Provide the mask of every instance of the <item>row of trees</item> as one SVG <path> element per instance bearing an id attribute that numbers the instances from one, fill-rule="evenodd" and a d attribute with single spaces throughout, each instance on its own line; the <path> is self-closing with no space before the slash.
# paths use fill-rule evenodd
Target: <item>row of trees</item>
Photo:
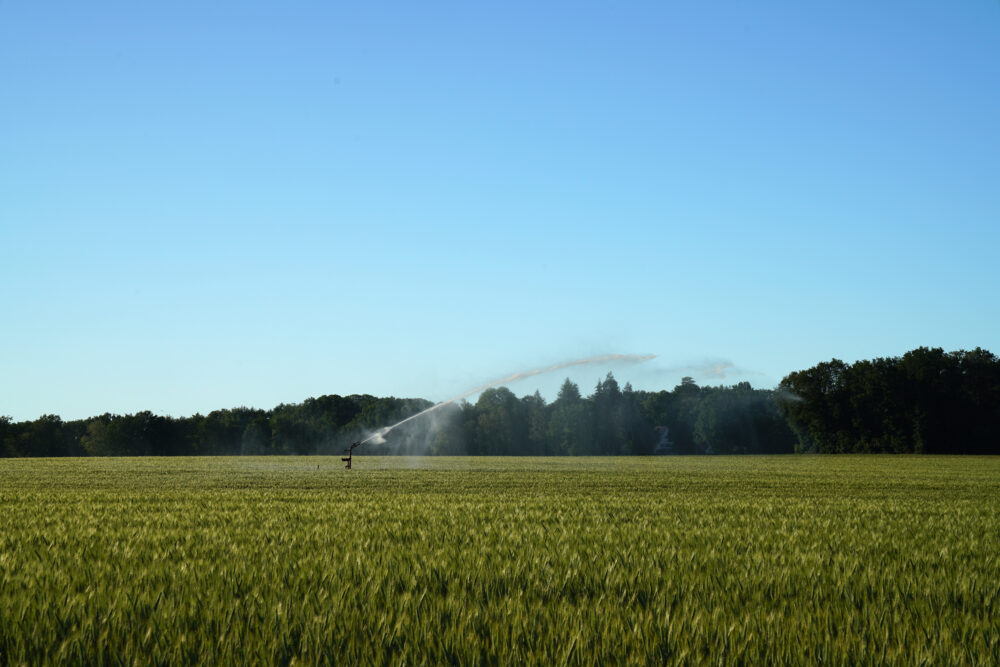
<path id="1" fill-rule="evenodd" d="M 463 403 L 444 408 L 431 419 L 413 421 L 389 433 L 379 450 L 409 453 L 490 455 L 599 455 L 650 454 L 655 451 L 659 437 L 652 421 L 642 410 L 643 393 L 635 392 L 627 383 L 623 390 L 610 372 L 605 379 L 598 382 L 593 394 L 584 398 L 576 384 L 567 379 L 562 386 L 555 401 L 550 405 L 537 393 L 519 398 L 506 387 L 492 388 L 481 393 L 475 404 Z"/>
<path id="2" fill-rule="evenodd" d="M 611 455 L 691 453 L 774 453 L 794 451 L 794 437 L 780 414 L 771 391 L 753 390 L 747 382 L 731 387 L 700 388 L 688 377 L 672 391 L 636 392 L 627 383 L 623 389 L 610 372 L 586 398 L 576 384 L 567 379 L 551 405 L 537 393 L 519 398 L 505 387 L 487 389 L 475 403 L 450 404 L 390 431 L 382 444 L 365 444 L 368 453 L 506 455 Z M 332 395 L 309 399 L 300 404 L 284 404 L 268 411 L 243 407 L 184 418 L 163 417 L 147 411 L 125 415 L 106 414 L 85 420 L 64 422 L 57 415 L 45 415 L 32 422 L 13 423 L 8 419 L 0 420 L 0 453 L 6 456 L 91 456 L 339 453 L 351 443 L 432 406 L 425 400 Z"/>
<path id="3" fill-rule="evenodd" d="M 836 359 L 787 376 L 779 385 L 785 396 L 779 405 L 798 437 L 798 450 L 824 453 L 865 452 L 949 453 L 973 454 L 1000 453 L 1000 439 L 996 436 L 1000 421 L 1000 360 L 990 352 L 980 349 L 945 353 L 942 349 L 921 347 L 898 357 L 859 361 L 850 365 Z"/>
<path id="4" fill-rule="evenodd" d="M 331 453 L 339 450 L 343 443 L 431 406 L 430 402 L 417 399 L 377 398 L 369 395 L 335 396 L 308 399 L 300 404 L 282 404 L 268 411 L 243 407 L 184 418 L 163 417 L 147 411 L 125 415 L 106 414 L 88 419 L 64 422 L 57 415 L 45 415 L 32 422 L 12 423 L 8 418 L 0 418 L 0 454 L 7 456 L 119 456 L 143 455 L 164 456 L 178 455 L 291 454 Z"/>
<path id="5" fill-rule="evenodd" d="M 506 387 L 484 390 L 475 403 L 449 404 L 391 430 L 382 444 L 365 444 L 367 453 L 506 455 L 738 454 L 812 452 L 1000 453 L 994 430 L 1000 419 L 1000 359 L 983 349 L 946 353 L 939 349 L 920 348 L 898 357 L 846 364 L 835 359 L 785 377 L 776 391 L 753 389 L 747 382 L 728 387 L 700 387 L 689 377 L 671 391 L 637 392 L 627 383 L 623 389 L 610 372 L 586 398 L 568 378 L 550 405 L 537 393 L 519 398 Z M 238 408 L 184 418 L 165 417 L 146 412 L 65 422 L 55 415 L 45 415 L 34 421 L 16 423 L 0 417 L 0 456 L 279 454 L 340 453 L 350 443 L 433 406 L 426 400 L 331 395 L 265 410 Z"/>

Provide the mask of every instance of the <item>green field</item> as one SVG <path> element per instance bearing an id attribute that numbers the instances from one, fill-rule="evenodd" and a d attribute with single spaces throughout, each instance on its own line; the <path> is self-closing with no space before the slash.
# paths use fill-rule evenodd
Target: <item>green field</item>
<path id="1" fill-rule="evenodd" d="M 358 458 L 352 472 L 332 458 L 34 459 L 0 460 L 0 664 L 62 663 L 281 663 L 392 664 L 795 663 L 1000 664 L 1000 458 L 804 457 L 689 458 Z"/>

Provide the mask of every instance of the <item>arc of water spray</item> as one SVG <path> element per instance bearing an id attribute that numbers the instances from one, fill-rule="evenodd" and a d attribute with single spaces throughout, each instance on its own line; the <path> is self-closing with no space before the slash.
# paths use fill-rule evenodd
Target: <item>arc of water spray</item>
<path id="1" fill-rule="evenodd" d="M 644 355 L 626 354 L 611 354 L 564 362 L 541 368 L 517 373 L 483 384 L 404 419 L 390 426 L 384 427 L 358 444 L 364 444 L 375 439 L 379 443 L 384 440 L 384 436 L 396 427 L 467 397 L 481 392 L 492 387 L 551 372 L 575 366 L 614 361 L 636 363 L 647 361 L 656 358 L 655 354 Z"/>

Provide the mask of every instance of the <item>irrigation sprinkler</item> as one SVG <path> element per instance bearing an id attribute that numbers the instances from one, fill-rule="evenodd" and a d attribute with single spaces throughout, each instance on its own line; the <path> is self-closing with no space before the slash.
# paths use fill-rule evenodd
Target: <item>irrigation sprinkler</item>
<path id="1" fill-rule="evenodd" d="M 343 451 L 349 454 L 347 457 L 342 457 L 342 461 L 347 463 L 346 469 L 351 469 L 352 465 L 353 449 L 361 444 L 361 442 L 355 442 L 350 445 L 349 449 Z"/>

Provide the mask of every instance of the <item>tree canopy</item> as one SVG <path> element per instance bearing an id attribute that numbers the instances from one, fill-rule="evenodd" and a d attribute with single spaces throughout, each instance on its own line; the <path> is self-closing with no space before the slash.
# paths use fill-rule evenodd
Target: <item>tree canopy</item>
<path id="1" fill-rule="evenodd" d="M 635 391 L 628 383 L 622 388 L 611 372 L 598 382 L 588 397 L 567 377 L 551 405 L 538 393 L 519 398 L 505 386 L 486 389 L 474 403 L 450 404 L 392 430 L 382 444 L 365 444 L 371 454 L 575 455 L 713 454 L 774 454 L 798 452 L 1000 453 L 994 427 L 1000 420 L 1000 359 L 983 349 L 946 353 L 939 348 L 918 348 L 901 356 L 846 363 L 836 359 L 787 375 L 776 390 L 755 389 L 746 381 L 732 386 L 702 387 L 688 376 L 670 391 Z M 0 456 L 66 456 L 338 454 L 351 443 L 434 405 L 423 399 L 380 398 L 368 395 L 326 395 L 266 410 L 240 407 L 179 418 L 144 412 L 122 415 L 108 414 L 67 422 L 52 413 L 24 423 L 0 416 Z"/>
<path id="2" fill-rule="evenodd" d="M 982 454 L 1000 452 L 995 429 L 1000 420 L 1000 362 L 996 356 L 982 349 L 946 353 L 940 348 L 921 347 L 898 357 L 859 361 L 850 365 L 835 359 L 806 370 L 789 374 L 780 385 L 780 407 L 797 436 L 798 451 L 829 452 L 896 452 Z"/>

